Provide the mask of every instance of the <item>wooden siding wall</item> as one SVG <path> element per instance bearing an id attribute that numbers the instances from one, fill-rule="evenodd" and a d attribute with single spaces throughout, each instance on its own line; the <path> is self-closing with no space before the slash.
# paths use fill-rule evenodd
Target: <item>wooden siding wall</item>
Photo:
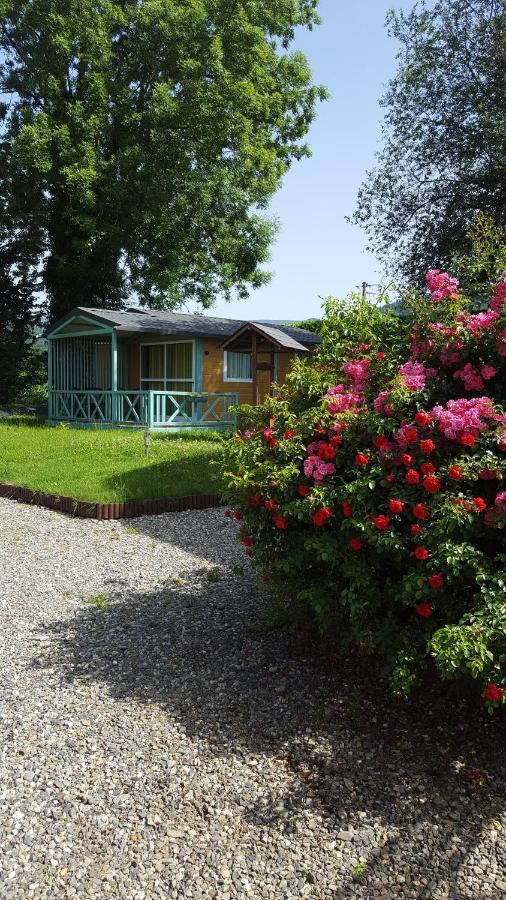
<path id="1" fill-rule="evenodd" d="M 237 392 L 239 396 L 239 403 L 252 404 L 252 382 L 243 382 L 223 381 L 223 367 L 224 355 L 219 340 L 208 339 L 203 341 L 203 367 L 202 390 L 206 392 Z M 128 390 L 138 390 L 140 386 L 140 342 L 133 342 L 127 345 L 128 351 Z M 293 362 L 293 357 L 291 353 L 278 353 L 278 382 L 282 384 Z M 261 371 L 257 373 L 260 400 L 269 392 L 272 376 L 270 370 Z M 271 363 L 271 353 L 258 353 L 258 363 Z"/>

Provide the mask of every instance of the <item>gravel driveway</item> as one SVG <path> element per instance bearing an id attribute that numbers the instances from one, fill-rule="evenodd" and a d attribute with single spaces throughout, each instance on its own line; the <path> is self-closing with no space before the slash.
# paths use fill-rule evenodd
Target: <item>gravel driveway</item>
<path id="1" fill-rule="evenodd" d="M 219 510 L 187 512 L 120 523 L 75 520 L 50 511 L 0 499 L 0 732 L 0 898 L 15 898 L 222 898 L 460 898 L 506 898 L 506 732 L 504 719 L 489 720 L 455 696 L 427 695 L 400 706 L 387 698 L 383 677 L 362 658 L 346 662 L 294 642 L 285 631 L 269 627 L 251 569 L 233 535 L 233 527 Z"/>

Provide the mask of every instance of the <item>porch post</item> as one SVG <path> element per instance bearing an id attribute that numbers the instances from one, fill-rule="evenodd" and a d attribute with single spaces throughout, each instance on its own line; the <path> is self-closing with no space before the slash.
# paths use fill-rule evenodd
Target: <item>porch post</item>
<path id="1" fill-rule="evenodd" d="M 258 383 L 257 360 L 257 336 L 255 331 L 252 331 L 252 338 L 251 364 L 252 370 L 252 405 L 258 405 Z"/>
<path id="2" fill-rule="evenodd" d="M 53 412 L 53 399 L 52 395 L 53 387 L 52 356 L 52 342 L 51 338 L 47 338 L 47 354 L 48 376 L 48 419 L 51 420 Z"/>
<path id="3" fill-rule="evenodd" d="M 117 370 L 118 360 L 117 335 L 114 329 L 111 332 L 111 389 L 112 393 L 111 398 L 111 415 L 112 423 L 115 423 L 116 419 L 116 404 L 117 396 L 116 398 L 118 379 L 118 374 Z"/>

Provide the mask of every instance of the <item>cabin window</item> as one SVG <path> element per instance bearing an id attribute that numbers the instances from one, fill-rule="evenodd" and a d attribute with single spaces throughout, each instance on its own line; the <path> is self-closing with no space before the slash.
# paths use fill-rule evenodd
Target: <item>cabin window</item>
<path id="1" fill-rule="evenodd" d="M 141 345 L 141 389 L 158 391 L 190 392 L 194 390 L 194 383 L 193 342 L 172 342 L 170 343 L 148 344 Z"/>
<path id="2" fill-rule="evenodd" d="M 251 353 L 241 352 L 224 351 L 224 381 L 228 382 L 232 381 L 247 382 L 252 382 Z"/>

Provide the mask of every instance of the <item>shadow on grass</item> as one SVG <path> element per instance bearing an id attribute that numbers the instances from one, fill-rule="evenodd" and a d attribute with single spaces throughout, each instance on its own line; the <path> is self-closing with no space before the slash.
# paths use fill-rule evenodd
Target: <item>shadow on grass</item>
<path id="1" fill-rule="evenodd" d="M 188 442 L 191 452 L 187 454 L 179 453 L 160 461 L 151 461 L 148 456 L 145 465 L 125 471 L 118 471 L 103 477 L 103 483 L 109 492 L 114 492 L 114 496 L 124 501 L 144 500 L 217 493 L 219 488 L 218 483 L 215 478 L 211 462 L 216 457 L 203 447 L 197 449 Z"/>
<path id="2" fill-rule="evenodd" d="M 411 703 L 391 702 L 383 674 L 362 658 L 347 660 L 319 655 L 315 648 L 300 647 L 283 631 L 268 631 L 258 623 L 262 601 L 252 584 L 227 578 L 217 584 L 202 583 L 184 593 L 135 594 L 112 605 L 105 614 L 86 607 L 74 618 L 53 625 L 53 653 L 48 662 L 68 680 L 85 677 L 99 683 L 115 697 L 158 706 L 184 726 L 188 735 L 205 742 L 211 754 L 276 756 L 279 765 L 292 776 L 292 790 L 283 798 L 284 818 L 279 819 L 279 796 L 245 814 L 249 821 L 269 827 L 291 829 L 305 804 L 310 803 L 322 817 L 331 833 L 354 826 L 362 835 L 353 852 L 366 858 L 367 872 L 386 878 L 386 897 L 397 874 L 406 871 L 408 880 L 426 878 L 429 886 L 415 896 L 435 897 L 441 884 L 449 886 L 449 897 L 459 897 L 455 874 L 479 841 L 482 830 L 505 810 L 505 718 L 489 719 L 466 701 L 432 690 Z M 373 849 L 362 826 L 380 822 L 385 831 L 383 851 Z M 492 884 L 480 891 L 480 898 L 500 897 Z M 364 882 L 362 895 L 358 886 L 340 896 L 369 896 Z M 479 782 L 472 769 L 479 769 L 483 776 Z"/>

